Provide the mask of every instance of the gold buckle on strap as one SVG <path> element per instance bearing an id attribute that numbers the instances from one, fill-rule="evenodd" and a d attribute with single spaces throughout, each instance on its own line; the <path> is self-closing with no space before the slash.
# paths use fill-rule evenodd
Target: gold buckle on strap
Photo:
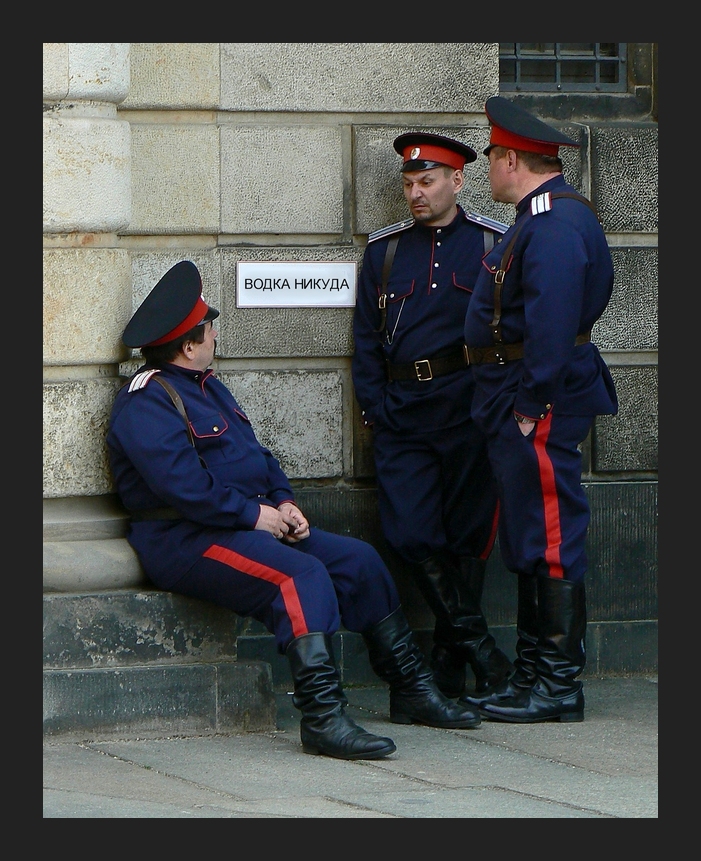
<path id="1" fill-rule="evenodd" d="M 413 362 L 418 381 L 429 381 L 433 379 L 433 375 L 430 362 L 428 359 L 424 359 Z M 425 366 L 425 369 L 421 366 Z"/>

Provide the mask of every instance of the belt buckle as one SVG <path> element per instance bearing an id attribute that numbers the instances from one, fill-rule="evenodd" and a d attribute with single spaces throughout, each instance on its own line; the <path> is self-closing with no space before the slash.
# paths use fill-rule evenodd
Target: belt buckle
<path id="1" fill-rule="evenodd" d="M 418 381 L 430 381 L 433 377 L 430 361 L 427 359 L 414 361 L 414 366 Z M 421 365 L 425 365 L 427 370 L 422 370 Z"/>

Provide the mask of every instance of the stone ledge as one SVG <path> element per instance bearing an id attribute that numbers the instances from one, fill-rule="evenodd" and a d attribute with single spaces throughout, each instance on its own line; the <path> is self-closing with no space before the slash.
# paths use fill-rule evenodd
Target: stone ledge
<path id="1" fill-rule="evenodd" d="M 262 732 L 276 730 L 276 705 L 270 666 L 263 662 L 223 663 L 75 670 L 45 670 L 43 676 L 43 737 L 59 737 L 64 740 L 210 735 L 221 733 Z"/>

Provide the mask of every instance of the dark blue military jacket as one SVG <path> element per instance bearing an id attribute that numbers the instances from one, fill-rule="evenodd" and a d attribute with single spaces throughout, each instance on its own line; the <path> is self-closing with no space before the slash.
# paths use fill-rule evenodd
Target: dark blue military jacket
<path id="1" fill-rule="evenodd" d="M 548 180 L 518 203 L 516 222 L 485 257 L 466 316 L 464 328 L 465 341 L 470 347 L 493 346 L 492 322 L 495 308 L 494 276 L 512 234 L 524 218 L 503 282 L 501 324 L 504 343 L 524 343 L 524 358 L 501 365 L 494 363 L 474 365 L 475 392 L 472 409 L 473 418 L 489 433 L 495 433 L 503 422 L 511 419 L 513 411 L 535 419 L 545 418 L 550 411 L 579 416 L 617 413 L 617 399 L 611 374 L 593 342 L 574 347 L 576 336 L 590 330 L 603 313 L 612 294 L 614 275 L 610 253 L 604 233 L 593 211 L 582 202 L 568 198 L 553 199 L 549 210 L 547 192 L 577 191 L 560 176 Z"/>
<path id="2" fill-rule="evenodd" d="M 485 217 L 466 213 L 458 206 L 458 214 L 450 225 L 440 228 L 425 226 L 411 219 L 369 235 L 359 279 L 353 325 L 354 343 L 352 371 L 356 397 L 363 411 L 366 425 L 381 422 L 398 431 L 406 428 L 431 431 L 450 427 L 469 419 L 469 406 L 472 395 L 472 378 L 468 369 L 426 381 L 387 381 L 386 362 L 407 363 L 461 349 L 465 315 L 485 250 L 485 231 L 491 240 L 506 230 L 506 226 Z M 396 233 L 400 235 L 387 288 L 388 295 L 386 325 L 381 333 L 376 332 L 381 320 L 378 299 L 382 290 L 382 270 L 389 238 Z"/>
<path id="3" fill-rule="evenodd" d="M 131 511 L 173 506 L 185 520 L 156 520 L 132 523 L 127 538 L 137 553 L 147 575 L 165 584 L 172 584 L 189 569 L 213 541 L 219 528 L 253 529 L 259 515 L 259 504 L 265 499 L 275 506 L 295 498 L 289 483 L 276 458 L 259 443 L 247 417 L 227 388 L 210 370 L 196 373 L 169 363 L 158 370 L 142 367 L 119 392 L 113 407 L 107 439 L 113 477 L 121 502 Z M 151 378 L 156 372 L 169 381 L 183 400 L 197 448 L 190 445 L 185 423 L 165 389 Z"/>

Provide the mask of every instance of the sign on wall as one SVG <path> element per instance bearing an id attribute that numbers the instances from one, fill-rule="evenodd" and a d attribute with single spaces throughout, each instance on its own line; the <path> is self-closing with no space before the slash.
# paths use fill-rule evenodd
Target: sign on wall
<path id="1" fill-rule="evenodd" d="M 357 263 L 353 262 L 308 262 L 286 261 L 265 262 L 255 261 L 237 261 L 236 302 L 238 308 L 323 307 L 354 307 L 356 298 Z"/>

